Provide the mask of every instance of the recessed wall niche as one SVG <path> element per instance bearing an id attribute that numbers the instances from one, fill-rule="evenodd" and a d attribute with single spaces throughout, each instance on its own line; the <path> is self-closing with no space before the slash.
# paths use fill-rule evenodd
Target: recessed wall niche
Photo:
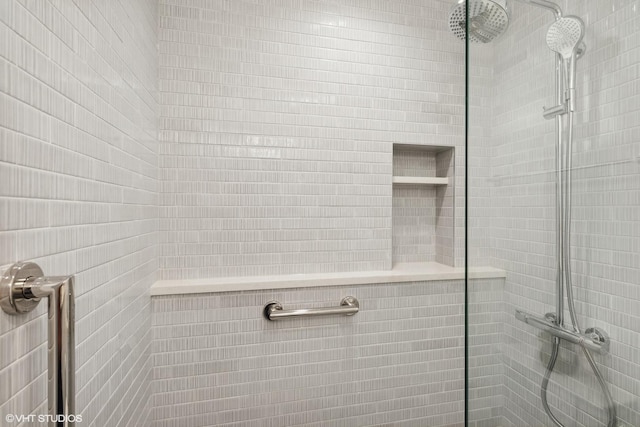
<path id="1" fill-rule="evenodd" d="M 454 148 L 445 146 L 393 144 L 393 235 L 392 254 L 393 264 L 413 262 L 435 262 L 454 267 L 454 181 L 455 177 L 454 164 Z"/>

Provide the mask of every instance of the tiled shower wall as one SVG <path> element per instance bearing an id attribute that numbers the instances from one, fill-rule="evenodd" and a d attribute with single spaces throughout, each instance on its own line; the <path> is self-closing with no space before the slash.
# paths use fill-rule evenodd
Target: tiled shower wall
<path id="1" fill-rule="evenodd" d="M 160 5 L 160 80 L 157 84 L 156 30 L 158 23 L 155 1 L 37 2 L 0 0 L 0 106 L 0 152 L 1 202 L 0 265 L 27 258 L 38 261 L 48 274 L 77 273 L 78 319 L 78 411 L 96 425 L 144 424 L 149 382 L 150 310 L 148 292 L 160 259 L 164 278 L 181 278 L 390 268 L 391 257 L 391 152 L 392 142 L 461 146 L 463 131 L 463 45 L 452 39 L 445 25 L 450 1 L 372 2 L 347 6 L 331 2 L 291 1 L 265 7 L 264 2 L 165 0 Z M 537 397 L 543 362 L 548 355 L 548 337 L 512 319 L 515 306 L 541 314 L 552 309 L 553 297 L 553 124 L 540 119 L 541 106 L 551 104 L 552 57 L 543 42 L 550 16 L 514 2 L 510 33 L 472 58 L 472 129 L 470 166 L 472 264 L 485 264 L 492 244 L 491 263 L 508 271 L 504 311 L 498 323 L 496 308 L 502 305 L 501 287 L 470 295 L 482 320 L 470 318 L 472 369 L 479 375 L 470 392 L 477 418 L 497 422 L 503 392 L 507 418 L 517 426 L 546 420 Z M 568 2 L 568 11 L 586 19 L 589 50 L 579 64 L 579 113 L 576 120 L 574 250 L 577 303 L 583 326 L 600 325 L 612 335 L 612 354 L 600 358 L 625 424 L 640 425 L 638 368 L 639 239 L 638 126 L 638 2 Z M 0 366 L 0 414 L 44 412 L 46 333 L 42 309 L 22 319 L 2 315 Z M 199 367 L 197 356 L 223 350 L 206 347 L 218 338 L 197 335 L 223 332 L 225 318 L 208 326 L 191 317 L 190 331 L 167 328 L 169 333 L 183 334 L 179 345 L 203 344 L 207 349 L 165 353 L 161 337 L 156 358 L 162 387 L 155 399 L 158 420 L 200 411 L 209 391 L 198 389 L 198 381 L 230 381 L 230 374 L 201 378 L 190 374 Z M 604 421 L 600 392 L 582 357 L 565 351 L 551 390 L 551 402 L 561 415 L 587 427 Z M 230 303 L 244 316 L 263 305 L 262 297 L 278 297 L 290 303 L 328 303 L 343 296 L 318 290 L 210 296 L 201 304 L 191 297 L 158 300 L 158 311 L 191 306 L 199 316 L 209 316 L 199 305 Z M 441 295 L 461 295 L 458 282 L 446 290 L 431 284 L 358 288 L 367 306 L 377 309 L 368 296 L 412 290 L 440 295 L 424 297 L 424 309 L 440 310 Z M 458 409 L 457 393 L 427 388 L 416 398 Z M 338 333 L 368 327 L 356 319 L 323 320 Z M 161 152 L 155 148 L 156 85 L 161 91 Z M 252 394 L 223 401 L 222 418 L 256 397 Z M 387 376 L 399 407 L 416 403 Z M 496 343 L 504 328 L 504 385 L 495 382 L 502 373 Z M 412 349 L 414 336 L 389 337 L 387 344 Z M 162 253 L 156 252 L 157 207 L 160 203 Z M 345 367 L 353 366 L 356 348 L 332 348 L 347 355 Z M 427 374 L 445 362 L 438 359 L 419 366 Z M 400 416 L 395 406 L 379 407 L 386 418 Z M 291 357 L 312 357 L 318 340 L 301 343 L 313 351 Z M 464 152 L 457 148 L 456 170 L 464 171 Z M 284 325 L 267 332 L 305 334 Z M 464 197 L 464 177 L 459 174 L 456 198 Z M 247 351 L 260 334 L 247 329 Z M 437 422 L 459 422 L 453 415 L 437 414 Z M 457 202 L 456 225 L 463 228 L 461 203 Z M 461 259 L 462 233 L 457 233 L 456 258 Z M 195 392 L 167 393 L 195 383 Z M 372 401 L 381 396 L 378 390 L 365 391 Z M 204 412 L 189 421 L 219 416 Z M 358 385 L 344 384 L 346 397 Z M 314 394 L 293 400 L 313 402 Z M 383 368 L 363 369 L 372 376 Z M 451 340 L 462 336 L 454 326 Z M 286 393 L 268 399 L 291 399 Z M 223 386 L 221 392 L 244 390 Z M 17 338 L 27 331 L 33 340 Z"/>
<path id="2" fill-rule="evenodd" d="M 464 141 L 464 44 L 453 37 L 446 26 L 451 2 L 442 0 L 397 2 L 378 0 L 363 3 L 301 0 L 273 2 L 253 1 L 204 2 L 193 0 L 160 0 L 160 50 L 161 274 L 163 279 L 390 269 L 391 265 L 392 207 L 392 143 L 462 145 Z M 456 150 L 458 170 L 464 170 L 463 150 Z M 458 233 L 457 259 L 463 254 L 463 233 Z M 456 203 L 460 216 L 464 205 Z M 462 201 L 463 191 L 456 191 Z"/>
<path id="3" fill-rule="evenodd" d="M 154 427 L 227 426 L 360 426 L 383 425 L 406 426 L 462 426 L 464 410 L 464 281 L 425 282 L 157 297 L 153 301 L 155 391 L 154 398 Z M 492 357 L 487 350 L 496 339 L 495 317 L 478 314 L 499 311 L 503 279 L 484 279 L 472 281 L 477 292 L 472 304 L 473 333 L 482 338 L 474 343 L 477 353 Z M 334 306 L 347 294 L 358 298 L 361 311 L 355 316 L 289 319 L 270 322 L 262 317 L 263 305 L 277 299 L 286 308 Z M 489 419 L 499 426 L 500 376 L 494 369 L 476 366 L 470 374 L 474 390 L 483 397 L 477 419 Z"/>
<path id="4" fill-rule="evenodd" d="M 19 260 L 35 260 L 48 275 L 76 274 L 76 362 L 77 414 L 82 414 L 86 426 L 143 425 L 149 411 L 151 320 L 149 288 L 157 272 L 157 102 L 157 5 L 155 1 L 31 1 L 1 0 L 0 5 L 0 251 L 0 265 L 4 266 Z M 15 318 L 0 311 L 0 424 L 5 425 L 5 414 L 46 414 L 47 355 L 46 303 L 32 313 Z"/>
<path id="5" fill-rule="evenodd" d="M 577 313 L 582 327 L 599 326 L 608 332 L 612 341 L 610 355 L 596 357 L 616 402 L 621 426 L 640 426 L 640 333 L 637 327 L 640 323 L 640 220 L 639 139 L 640 81 L 638 39 L 640 35 L 640 14 L 635 1 L 591 2 L 567 2 L 565 12 L 579 16 L 586 22 L 586 54 L 578 63 L 576 128 L 574 145 L 572 262 Z M 514 309 L 519 308 L 542 315 L 554 310 L 555 268 L 554 123 L 541 118 L 542 107 L 553 104 L 554 57 L 545 44 L 546 30 L 553 20 L 550 14 L 514 2 L 512 23 L 508 33 L 495 44 L 492 141 L 494 146 L 491 158 L 493 187 L 492 198 L 494 216 L 491 237 L 494 266 L 506 269 L 504 325 L 505 407 L 508 418 L 514 425 L 551 425 L 543 411 L 539 396 L 539 389 L 550 350 L 550 337 L 514 319 Z M 607 415 L 601 391 L 584 357 L 574 346 L 565 345 L 550 387 L 550 404 L 561 420 L 577 426 L 606 426 Z"/>

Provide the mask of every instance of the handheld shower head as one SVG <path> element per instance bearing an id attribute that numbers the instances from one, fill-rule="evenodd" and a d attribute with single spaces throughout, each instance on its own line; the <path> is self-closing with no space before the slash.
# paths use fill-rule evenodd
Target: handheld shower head
<path id="1" fill-rule="evenodd" d="M 547 32 L 546 41 L 549 48 L 560 55 L 566 60 L 571 58 L 575 53 L 584 35 L 584 24 L 582 20 L 575 16 L 566 16 L 555 21 L 549 28 Z"/>
<path id="2" fill-rule="evenodd" d="M 492 41 L 506 31 L 509 21 L 509 15 L 507 9 L 505 0 L 469 0 L 468 8 L 469 12 L 469 41 L 479 43 L 487 43 Z M 466 0 L 460 0 L 452 9 L 449 18 L 449 26 L 451 31 L 460 39 L 464 41 L 466 37 L 467 18 L 466 13 Z"/>
<path id="3" fill-rule="evenodd" d="M 584 36 L 584 24 L 582 20 L 575 16 L 567 16 L 556 20 L 549 28 L 546 37 L 548 47 L 562 57 L 565 64 L 566 98 L 568 109 L 571 112 L 575 111 L 575 91 L 576 69 L 576 62 L 579 54 L 584 53 L 585 47 L 581 43 Z"/>

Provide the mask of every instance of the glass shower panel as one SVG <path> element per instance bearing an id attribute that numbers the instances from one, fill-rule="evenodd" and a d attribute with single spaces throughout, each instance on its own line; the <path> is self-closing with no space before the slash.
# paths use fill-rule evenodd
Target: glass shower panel
<path id="1" fill-rule="evenodd" d="M 467 242 L 468 426 L 640 426 L 640 3 L 636 1 L 560 1 L 557 6 L 545 0 L 495 2 L 508 10 L 509 27 L 487 43 L 468 43 L 467 166 Z M 490 1 L 469 0 L 469 32 L 484 34 Z M 477 278 L 480 267 L 500 269 L 504 277 Z"/>

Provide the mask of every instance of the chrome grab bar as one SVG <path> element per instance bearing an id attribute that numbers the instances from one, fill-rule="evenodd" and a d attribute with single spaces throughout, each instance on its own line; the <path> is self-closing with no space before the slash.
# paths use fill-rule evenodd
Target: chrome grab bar
<path id="1" fill-rule="evenodd" d="M 600 354 L 608 354 L 610 346 L 610 340 L 607 334 L 602 330 L 598 328 L 590 328 L 586 330 L 584 334 L 577 333 L 555 323 L 555 314 L 549 312 L 544 318 L 524 312 L 520 310 L 516 310 L 515 315 L 517 319 L 537 328 L 547 332 L 554 336 L 572 343 L 580 345 L 588 349 L 596 352 Z"/>
<path id="2" fill-rule="evenodd" d="M 276 301 L 271 301 L 266 304 L 263 310 L 264 317 L 268 320 L 272 321 L 284 318 L 308 316 L 334 315 L 345 315 L 352 316 L 359 312 L 359 302 L 355 297 L 347 296 L 341 300 L 339 307 L 312 308 L 306 309 L 302 309 L 284 310 L 280 302 Z"/>
<path id="3" fill-rule="evenodd" d="M 45 277 L 40 267 L 35 262 L 15 263 L 6 271 L 0 280 L 0 307 L 6 312 L 13 315 L 31 312 L 39 303 L 41 298 L 48 298 L 48 423 L 49 427 L 66 427 L 75 424 L 75 310 L 74 302 L 73 276 Z"/>

